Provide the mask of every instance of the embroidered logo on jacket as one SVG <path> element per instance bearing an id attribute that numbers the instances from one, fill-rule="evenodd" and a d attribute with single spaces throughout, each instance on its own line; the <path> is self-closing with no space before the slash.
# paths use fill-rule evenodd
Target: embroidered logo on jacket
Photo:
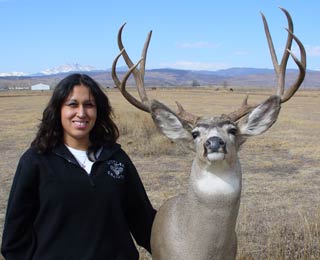
<path id="1" fill-rule="evenodd" d="M 109 160 L 107 163 L 107 174 L 116 179 L 124 179 L 124 164 L 116 161 L 114 160 Z"/>

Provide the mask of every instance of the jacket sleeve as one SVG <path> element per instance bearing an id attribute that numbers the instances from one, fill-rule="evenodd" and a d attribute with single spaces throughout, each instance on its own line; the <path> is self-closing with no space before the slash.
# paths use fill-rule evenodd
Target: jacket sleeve
<path id="1" fill-rule="evenodd" d="M 35 240 L 34 238 L 33 223 L 36 216 L 38 202 L 37 197 L 37 191 L 36 168 L 28 156 L 24 155 L 20 159 L 14 178 L 9 197 L 2 240 L 1 251 L 2 254 L 6 260 L 25 260 L 30 258 L 33 251 Z"/>
<path id="2" fill-rule="evenodd" d="M 128 215 L 128 219 L 131 232 L 137 243 L 151 253 L 150 239 L 151 235 L 151 230 L 155 215 L 156 211 L 152 206 L 150 201 L 146 193 L 145 189 L 141 180 L 135 167 L 129 158 L 127 165 L 129 167 L 129 171 L 127 179 L 127 189 Z"/>

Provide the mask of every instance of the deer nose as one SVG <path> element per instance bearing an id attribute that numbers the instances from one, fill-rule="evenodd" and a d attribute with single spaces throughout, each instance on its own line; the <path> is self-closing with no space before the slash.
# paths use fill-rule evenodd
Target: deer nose
<path id="1" fill-rule="evenodd" d="M 226 143 L 219 137 L 213 136 L 215 137 L 211 137 L 208 139 L 207 140 L 204 145 L 205 145 L 205 148 L 210 152 L 222 152 L 226 153 Z"/>

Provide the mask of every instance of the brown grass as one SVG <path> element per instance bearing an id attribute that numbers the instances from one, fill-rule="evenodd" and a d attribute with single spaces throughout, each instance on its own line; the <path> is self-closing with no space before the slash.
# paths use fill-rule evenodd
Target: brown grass
<path id="1" fill-rule="evenodd" d="M 318 136 L 320 132 L 320 91 L 299 91 L 294 98 L 284 105 L 276 125 L 268 132 L 261 136 L 249 139 L 240 152 L 243 171 L 243 189 L 237 229 L 239 243 L 238 248 L 238 259 L 320 259 L 320 149 Z M 114 107 L 116 120 L 122 135 L 119 141 L 130 155 L 139 171 L 153 205 L 157 208 L 168 198 L 186 190 L 188 175 L 193 155 L 172 143 L 158 134 L 149 116 L 130 107 L 116 91 L 110 89 L 107 93 Z M 6 203 L 17 161 L 22 152 L 27 148 L 35 133 L 37 124 L 45 105 L 49 98 L 49 94 L 20 95 L 0 94 L 0 150 L 2 157 L 0 164 L 1 169 L 0 204 L 0 234 L 2 232 Z M 150 91 L 149 95 L 162 101 L 174 108 L 174 101 L 178 100 L 189 110 L 202 115 L 210 115 L 230 112 L 240 104 L 246 91 L 220 92 L 211 89 L 185 90 L 179 89 L 173 90 L 161 90 Z M 254 92 L 250 99 L 254 102 L 265 99 L 268 91 Z M 141 259 L 152 259 L 141 248 Z"/>

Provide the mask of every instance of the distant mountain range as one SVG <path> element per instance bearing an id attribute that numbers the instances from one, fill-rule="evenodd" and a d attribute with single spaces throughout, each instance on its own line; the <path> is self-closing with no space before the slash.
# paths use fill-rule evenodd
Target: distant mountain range
<path id="1" fill-rule="evenodd" d="M 81 71 L 85 72 L 94 71 L 98 70 L 95 67 L 91 66 L 85 66 L 75 63 L 77 64 L 67 64 L 52 68 L 53 69 L 47 69 L 43 71 L 40 72 L 40 75 L 53 75 L 57 74 L 66 73 L 74 71 Z"/>
<path id="2" fill-rule="evenodd" d="M 146 87 L 196 87 L 201 86 L 222 87 L 273 87 L 276 81 L 273 69 L 245 68 L 232 68 L 214 71 L 205 71 L 183 70 L 167 68 L 165 69 L 154 69 L 146 70 L 145 77 L 145 83 Z M 69 74 L 75 72 L 86 73 L 92 77 L 104 87 L 112 88 L 114 85 L 111 75 L 111 69 L 101 70 L 95 68 L 91 66 L 83 66 L 79 64 L 66 64 L 34 74 L 27 74 L 20 72 L 0 73 L 0 89 L 21 89 L 28 88 L 32 85 L 40 83 L 47 84 L 53 87 L 64 77 Z M 308 70 L 302 87 L 307 88 L 320 88 L 320 71 L 316 71 Z M 286 80 L 287 84 L 292 84 L 297 76 L 298 70 L 292 69 L 288 69 L 286 74 L 287 78 Z M 126 71 L 125 66 L 117 69 L 120 79 Z M 134 85 L 133 76 L 128 79 L 128 85 Z"/>
<path id="3" fill-rule="evenodd" d="M 93 71 L 97 71 L 98 69 L 92 66 L 86 66 L 75 63 L 73 64 L 66 64 L 58 66 L 53 68 L 47 69 L 37 73 L 14 72 L 7 72 L 0 73 L 0 77 L 10 77 L 31 76 L 36 76 L 53 75 L 66 73 L 76 71 L 81 71 L 85 72 Z"/>

